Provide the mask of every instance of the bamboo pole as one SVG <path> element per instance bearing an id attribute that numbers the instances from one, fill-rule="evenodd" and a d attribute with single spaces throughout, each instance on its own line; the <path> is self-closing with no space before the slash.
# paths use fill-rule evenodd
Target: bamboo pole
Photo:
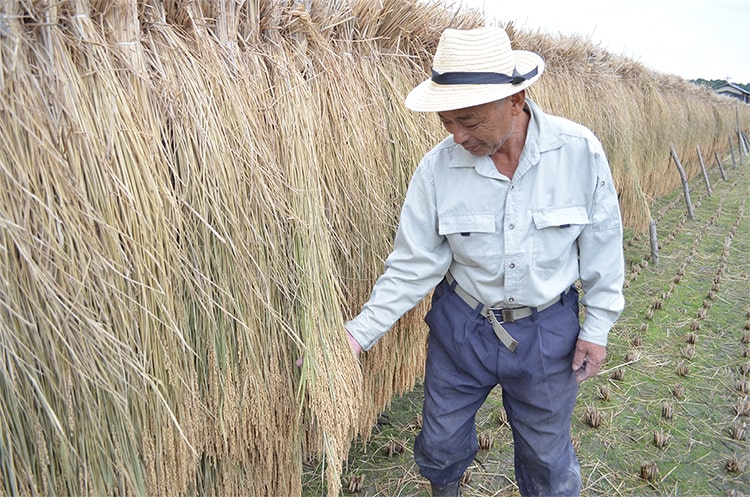
<path id="1" fill-rule="evenodd" d="M 739 114 L 739 110 L 737 106 L 735 106 L 736 134 L 737 132 L 738 140 L 738 150 L 740 161 L 742 160 L 742 149 L 741 128 Z"/>
<path id="2" fill-rule="evenodd" d="M 726 181 L 727 179 L 726 173 L 724 169 L 718 154 L 719 153 L 715 151 L 715 158 L 716 160 L 721 174 L 722 180 Z"/>
<path id="3" fill-rule="evenodd" d="M 694 212 L 692 203 L 690 198 L 689 185 L 688 179 L 685 172 L 684 168 L 680 162 L 674 147 L 674 145 L 671 145 L 671 155 L 675 163 L 681 178 L 682 183 L 684 192 L 688 215 L 689 219 L 694 219 Z"/>
<path id="4" fill-rule="evenodd" d="M 699 158 L 703 175 L 706 185 L 709 196 L 712 196 L 712 190 L 709 178 L 703 157 L 702 158 L 702 154 L 699 144 L 697 147 L 697 151 Z"/>
<path id="5" fill-rule="evenodd" d="M 735 106 L 735 112 L 737 129 L 738 143 L 738 148 L 739 158 L 742 162 L 743 157 L 748 155 L 747 147 L 743 140 L 742 132 L 742 128 L 740 124 L 739 109 Z"/>
<path id="6" fill-rule="evenodd" d="M 657 233 L 657 227 L 655 222 L 652 217 L 650 220 L 649 232 L 650 236 L 651 260 L 654 265 L 658 265 L 659 261 L 659 247 Z"/>
<path id="7" fill-rule="evenodd" d="M 729 138 L 729 145 L 732 163 L 732 168 L 735 169 L 737 168 L 737 165 L 734 153 L 734 147 L 731 136 Z"/>

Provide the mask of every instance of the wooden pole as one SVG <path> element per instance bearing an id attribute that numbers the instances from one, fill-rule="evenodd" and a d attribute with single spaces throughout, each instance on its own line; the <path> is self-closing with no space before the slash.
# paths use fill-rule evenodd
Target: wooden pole
<path id="1" fill-rule="evenodd" d="M 731 136 L 729 138 L 729 142 L 731 157 L 733 170 L 737 168 L 737 166 L 735 158 L 733 144 Z"/>
<path id="2" fill-rule="evenodd" d="M 742 162 L 743 156 L 747 157 L 748 153 L 748 149 L 746 144 L 743 139 L 743 135 L 742 130 L 740 126 L 738 107 L 735 107 L 736 115 L 737 129 L 738 143 L 738 147 L 739 161 Z"/>
<path id="3" fill-rule="evenodd" d="M 701 151 L 699 144 L 697 150 L 699 158 L 704 179 L 707 187 L 708 195 L 712 197 L 712 189 L 710 183 L 709 177 L 707 171 Z"/>
<path id="4" fill-rule="evenodd" d="M 727 179 L 726 174 L 718 154 L 719 153 L 715 151 L 715 158 L 716 160 L 721 174 L 722 180 L 726 181 Z"/>
<path id="5" fill-rule="evenodd" d="M 658 265 L 659 261 L 659 248 L 657 234 L 657 230 L 656 223 L 652 217 L 650 220 L 649 235 L 650 233 L 651 259 L 653 265 Z"/>
<path id="6" fill-rule="evenodd" d="M 685 198 L 687 208 L 688 216 L 691 220 L 694 219 L 694 212 L 692 203 L 690 198 L 689 185 L 687 177 L 683 167 L 680 162 L 674 147 L 674 145 L 671 145 L 671 154 L 674 161 L 681 177 Z"/>

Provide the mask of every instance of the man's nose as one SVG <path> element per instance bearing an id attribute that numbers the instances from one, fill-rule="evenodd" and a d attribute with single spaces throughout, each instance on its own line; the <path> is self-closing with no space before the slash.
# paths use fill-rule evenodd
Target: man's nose
<path id="1" fill-rule="evenodd" d="M 454 140 L 457 144 L 461 145 L 469 139 L 469 135 L 468 131 L 465 127 L 456 125 L 454 128 L 453 133 Z"/>

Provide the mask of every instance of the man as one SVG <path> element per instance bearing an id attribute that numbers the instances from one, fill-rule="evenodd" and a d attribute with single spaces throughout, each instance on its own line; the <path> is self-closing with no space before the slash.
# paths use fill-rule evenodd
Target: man
<path id="1" fill-rule="evenodd" d="M 431 482 L 434 496 L 459 496 L 460 478 L 477 453 L 475 415 L 492 389 L 500 383 L 504 404 L 513 433 L 516 480 L 522 495 L 579 495 L 581 486 L 580 471 L 570 438 L 570 422 L 579 383 L 597 374 L 606 355 L 607 334 L 624 307 L 622 288 L 624 273 L 621 220 L 616 191 L 602 146 L 592 132 L 582 126 L 544 113 L 524 93 L 544 72 L 544 61 L 538 54 L 512 49 L 507 35 L 502 28 L 487 27 L 471 30 L 448 30 L 442 35 L 434 57 L 432 77 L 415 88 L 406 98 L 406 107 L 419 112 L 436 112 L 450 136 L 427 153 L 416 170 L 408 188 L 393 249 L 367 303 L 357 317 L 345 324 L 354 352 L 368 349 L 402 316 L 434 288 L 432 306 L 425 318 L 430 328 L 424 385 L 423 429 L 416 439 L 414 453 L 421 474 Z M 581 281 L 586 315 L 580 326 L 576 280 Z"/>

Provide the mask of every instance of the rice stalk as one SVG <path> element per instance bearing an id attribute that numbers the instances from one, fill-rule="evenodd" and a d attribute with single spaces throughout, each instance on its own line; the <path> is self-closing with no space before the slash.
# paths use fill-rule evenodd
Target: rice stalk
<path id="1" fill-rule="evenodd" d="M 357 433 L 366 440 L 377 416 L 395 394 L 410 389 L 422 374 L 426 334 L 423 302 L 357 364 L 344 337 L 343 324 L 367 298 L 390 247 L 408 181 L 421 156 L 445 134 L 434 116 L 407 112 L 402 97 L 426 76 L 432 54 L 444 27 L 473 27 L 483 20 L 475 11 L 457 14 L 450 5 L 395 0 L 342 2 L 83 0 L 57 2 L 6 0 L 0 4 L 0 247 L 0 390 L 5 401 L 0 412 L 0 487 L 5 494 L 143 494 L 300 495 L 303 455 L 323 457 L 329 496 L 338 494 L 347 449 Z M 620 194 L 626 226 L 636 229 L 649 218 L 649 201 L 675 189 L 667 150 L 673 141 L 693 176 L 700 171 L 691 157 L 698 141 L 704 153 L 721 152 L 738 121 L 733 104 L 605 52 L 580 39 L 554 39 L 511 29 L 516 47 L 538 50 L 548 59 L 548 71 L 529 94 L 545 108 L 588 124 L 602 138 Z M 739 122 L 746 127 L 750 117 L 741 112 Z"/>

